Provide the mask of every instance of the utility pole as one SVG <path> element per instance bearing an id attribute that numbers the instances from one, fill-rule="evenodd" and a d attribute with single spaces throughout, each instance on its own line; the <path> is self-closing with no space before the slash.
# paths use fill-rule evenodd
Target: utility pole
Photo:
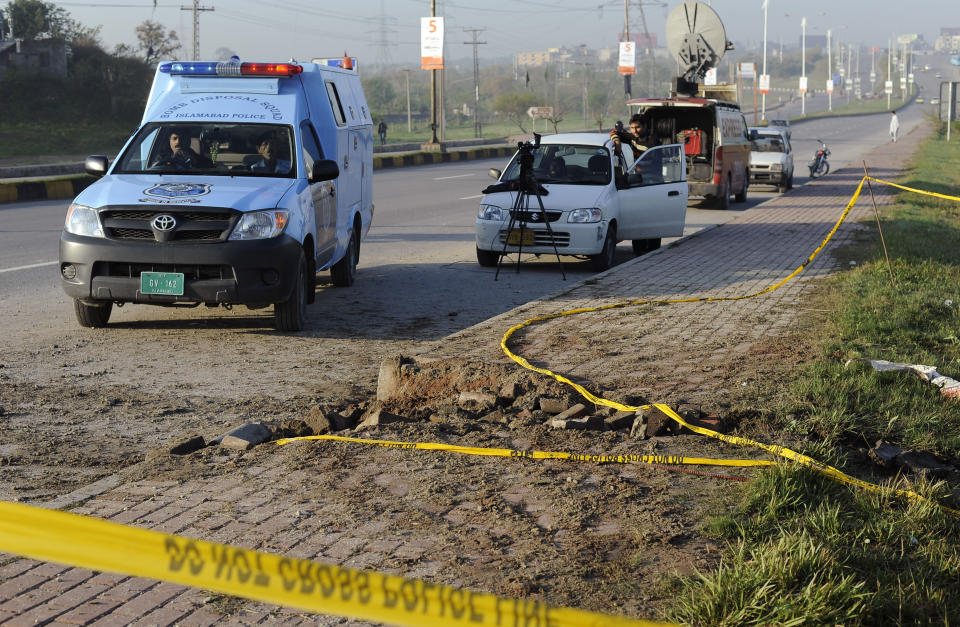
<path id="1" fill-rule="evenodd" d="M 802 17 L 801 23 L 802 31 L 802 72 L 801 76 L 805 79 L 806 76 L 805 71 L 805 39 L 806 17 Z M 801 92 L 801 115 L 805 117 L 805 108 L 806 92 L 805 90 Z"/>
<path id="2" fill-rule="evenodd" d="M 831 34 L 831 29 L 827 29 L 827 41 L 828 63 L 828 74 L 827 78 L 832 82 L 833 77 L 832 66 Z M 835 87 L 828 90 L 828 111 L 832 111 L 832 94 Z"/>
<path id="3" fill-rule="evenodd" d="M 630 41 L 629 36 L 629 28 L 628 5 L 629 0 L 624 0 L 624 42 Z M 625 95 L 628 100 L 632 97 L 631 86 L 631 75 L 625 73 L 624 78 L 624 85 Z"/>
<path id="4" fill-rule="evenodd" d="M 762 74 L 767 75 L 767 20 L 769 0 L 764 0 L 763 3 L 764 18 L 763 25 L 763 65 Z M 766 121 L 765 110 L 766 94 L 765 91 L 762 95 L 761 106 L 761 119 Z"/>
<path id="5" fill-rule="evenodd" d="M 402 71 L 404 72 L 406 80 L 406 92 L 407 114 L 407 121 L 408 133 L 412 132 L 411 106 L 410 93 L 410 84 L 409 80 L 410 76 L 410 69 L 403 69 Z"/>
<path id="6" fill-rule="evenodd" d="M 890 110 L 890 104 L 892 88 L 892 44 L 890 39 L 888 39 L 888 63 L 887 80 L 890 81 L 891 88 L 887 90 L 887 109 Z"/>
<path id="7" fill-rule="evenodd" d="M 475 137 L 478 138 L 482 136 L 482 132 L 479 115 L 480 100 L 479 97 L 479 75 L 478 52 L 478 45 L 486 44 L 487 42 L 477 40 L 478 34 L 486 29 L 468 28 L 462 29 L 472 33 L 472 42 L 464 42 L 465 45 L 473 45 L 474 92 L 475 99 L 474 116 L 475 127 L 474 129 Z"/>
<path id="8" fill-rule="evenodd" d="M 430 143 L 435 144 L 440 144 L 437 135 L 437 70 L 432 68 L 431 73 L 431 131 L 432 135 Z M 431 17 L 436 17 L 436 0 L 431 0 Z"/>
<path id="9" fill-rule="evenodd" d="M 203 7 L 199 6 L 199 0 L 193 0 L 193 7 L 186 7 L 182 6 L 179 8 L 183 11 L 193 11 L 193 45 L 192 60 L 199 60 L 199 15 L 201 11 L 215 11 L 214 7 Z"/>

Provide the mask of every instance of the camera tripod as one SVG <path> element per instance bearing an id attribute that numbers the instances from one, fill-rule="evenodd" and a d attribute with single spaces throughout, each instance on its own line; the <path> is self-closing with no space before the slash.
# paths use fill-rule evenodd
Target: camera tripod
<path id="1" fill-rule="evenodd" d="M 520 169 L 517 181 L 516 197 L 510 212 L 510 219 L 505 235 L 503 248 L 497 260 L 497 269 L 493 280 L 497 281 L 503 257 L 507 252 L 507 247 L 512 244 L 517 246 L 517 271 L 518 273 L 525 239 L 530 247 L 535 245 L 535 230 L 528 227 L 528 224 L 544 224 L 561 270 L 562 278 L 566 279 L 565 272 L 559 254 L 553 230 L 542 200 L 539 184 L 531 172 L 534 158 L 533 149 L 539 145 L 540 136 L 535 134 L 535 144 L 523 143 L 518 144 Z M 531 196 L 535 196 L 538 207 L 530 208 Z"/>

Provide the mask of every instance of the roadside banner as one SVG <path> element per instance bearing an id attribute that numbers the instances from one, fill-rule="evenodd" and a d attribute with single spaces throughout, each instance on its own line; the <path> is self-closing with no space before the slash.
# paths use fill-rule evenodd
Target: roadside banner
<path id="1" fill-rule="evenodd" d="M 739 65 L 739 71 L 741 78 L 747 79 L 751 78 L 755 78 L 756 74 L 755 69 L 755 63 L 749 62 L 741 62 Z"/>
<path id="2" fill-rule="evenodd" d="M 717 85 L 718 80 L 717 77 L 717 68 L 710 68 L 705 74 L 704 81 L 704 85 Z"/>
<path id="3" fill-rule="evenodd" d="M 891 80 L 887 80 L 884 84 L 884 90 L 885 94 L 892 94 L 893 90 L 893 83 Z"/>
<path id="4" fill-rule="evenodd" d="M 635 42 L 631 41 L 619 42 L 619 74 L 624 75 L 631 75 L 636 73 L 636 47 Z"/>
<path id="5" fill-rule="evenodd" d="M 799 79 L 799 91 L 802 93 L 806 93 L 808 89 L 807 78 L 806 76 L 801 76 Z"/>
<path id="6" fill-rule="evenodd" d="M 832 94 L 834 91 L 834 83 L 832 79 L 827 79 L 826 82 L 826 90 L 828 94 Z"/>
<path id="7" fill-rule="evenodd" d="M 769 93 L 770 89 L 770 74 L 761 74 L 759 77 L 759 93 L 764 94 Z"/>
<path id="8" fill-rule="evenodd" d="M 443 50 L 443 38 L 444 30 L 443 17 L 421 17 L 421 68 L 424 70 L 444 69 Z"/>

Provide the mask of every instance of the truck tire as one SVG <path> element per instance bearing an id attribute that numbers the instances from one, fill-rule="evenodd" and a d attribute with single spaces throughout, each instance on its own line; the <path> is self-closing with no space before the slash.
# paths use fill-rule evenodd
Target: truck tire
<path id="1" fill-rule="evenodd" d="M 591 270 L 599 272 L 609 269 L 613 265 L 616 247 L 616 242 L 615 227 L 612 223 L 608 228 L 606 237 L 600 253 L 589 257 Z"/>
<path id="2" fill-rule="evenodd" d="M 639 256 L 660 248 L 661 244 L 661 238 L 651 238 L 649 239 L 644 239 L 632 240 L 632 245 L 635 255 Z"/>
<path id="3" fill-rule="evenodd" d="M 483 267 L 495 267 L 497 264 L 501 255 L 497 252 L 493 251 L 483 250 L 476 247 L 477 262 Z"/>
<path id="4" fill-rule="evenodd" d="M 103 304 L 88 304 L 78 300 L 74 300 L 75 312 L 76 318 L 80 326 L 90 328 L 103 328 L 107 326 L 112 309 L 112 302 L 107 302 Z"/>
<path id="5" fill-rule="evenodd" d="M 745 172 L 744 179 L 741 192 L 735 195 L 735 201 L 739 203 L 747 202 L 748 187 L 749 183 L 749 174 Z"/>
<path id="6" fill-rule="evenodd" d="M 359 231 L 355 229 L 351 233 L 350 241 L 346 252 L 343 258 L 331 267 L 331 278 L 334 285 L 338 287 L 349 287 L 355 282 L 357 264 L 359 256 Z"/>
<path id="7" fill-rule="evenodd" d="M 296 282 L 290 296 L 287 300 L 274 305 L 275 326 L 279 331 L 294 332 L 302 330 L 306 321 L 306 315 L 307 287 L 310 283 L 307 274 L 307 263 L 304 255 L 301 250 L 298 266 Z"/>

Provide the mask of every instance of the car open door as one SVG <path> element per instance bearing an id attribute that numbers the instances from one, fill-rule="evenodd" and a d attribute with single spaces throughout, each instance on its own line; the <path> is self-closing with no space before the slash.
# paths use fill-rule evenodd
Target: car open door
<path id="1" fill-rule="evenodd" d="M 627 173 L 625 186 L 617 191 L 620 207 L 620 221 L 617 238 L 631 240 L 680 236 L 683 232 L 688 196 L 688 188 L 682 144 L 672 144 L 649 148 L 633 164 Z"/>

